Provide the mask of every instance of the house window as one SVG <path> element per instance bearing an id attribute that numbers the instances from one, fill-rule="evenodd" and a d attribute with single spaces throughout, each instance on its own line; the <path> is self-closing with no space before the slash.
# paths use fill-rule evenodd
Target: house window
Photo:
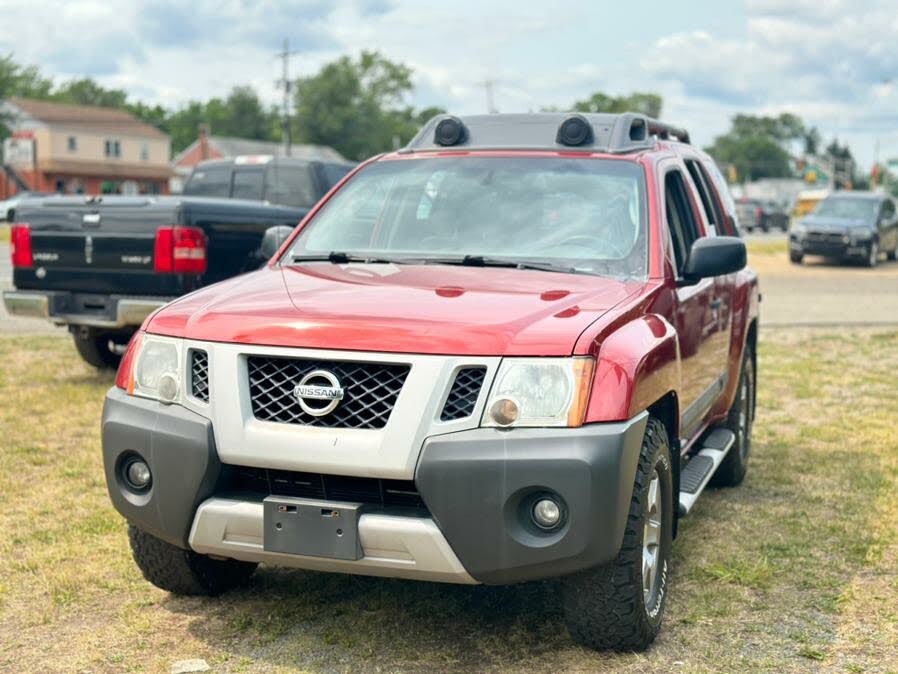
<path id="1" fill-rule="evenodd" d="M 149 160 L 149 147 L 148 143 L 144 143 L 141 145 L 140 156 L 141 160 L 145 161 Z"/>
<path id="2" fill-rule="evenodd" d="M 121 156 L 121 148 L 120 141 L 118 140 L 107 139 L 105 142 L 105 155 L 108 157 L 113 157 L 117 158 Z"/>
<path id="3" fill-rule="evenodd" d="M 67 147 L 69 152 L 77 152 L 77 138 L 74 136 L 69 136 L 67 140 Z"/>

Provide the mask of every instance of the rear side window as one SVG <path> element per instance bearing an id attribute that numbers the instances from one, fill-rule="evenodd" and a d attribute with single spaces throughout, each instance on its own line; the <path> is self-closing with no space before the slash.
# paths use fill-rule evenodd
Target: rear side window
<path id="1" fill-rule="evenodd" d="M 228 166 L 220 167 L 198 167 L 192 174 L 185 185 L 183 193 L 187 195 L 221 197 L 226 198 L 230 197 L 231 177 L 232 169 Z"/>
<path id="2" fill-rule="evenodd" d="M 699 237 L 695 214 L 690 201 L 684 177 L 679 170 L 670 170 L 665 177 L 665 200 L 668 226 L 671 236 L 675 261 L 675 267 L 679 276 L 684 268 L 688 254 L 694 241 Z"/>
<path id="3" fill-rule="evenodd" d="M 264 172 L 260 169 L 254 170 L 238 170 L 234 172 L 232 197 L 236 199 L 242 199 L 255 200 L 259 201 L 263 199 L 264 177 Z"/>
<path id="4" fill-rule="evenodd" d="M 710 159 L 703 159 L 702 164 L 711 180 L 723 205 L 724 214 L 723 226 L 720 233 L 730 236 L 740 236 L 735 224 L 736 220 L 736 206 L 726 182 L 715 163 Z"/>
<path id="5" fill-rule="evenodd" d="M 265 197 L 270 203 L 299 208 L 310 208 L 317 200 L 317 196 L 311 166 L 281 166 L 274 164 L 267 169 Z"/>
<path id="6" fill-rule="evenodd" d="M 715 194 L 710 184 L 710 180 L 699 162 L 696 160 L 687 159 L 685 163 L 699 194 L 700 199 L 705 212 L 709 219 L 710 224 L 714 226 L 716 232 L 721 234 L 725 233 L 723 225 L 724 220 L 723 215 Z"/>

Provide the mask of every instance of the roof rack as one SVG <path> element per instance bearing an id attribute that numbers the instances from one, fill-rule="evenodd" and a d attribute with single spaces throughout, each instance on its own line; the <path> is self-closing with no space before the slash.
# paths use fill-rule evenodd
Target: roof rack
<path id="1" fill-rule="evenodd" d="M 685 129 L 664 123 L 640 113 L 628 112 L 619 114 L 599 113 L 554 113 L 545 113 L 472 115 L 463 117 L 439 115 L 428 121 L 400 153 L 432 151 L 472 150 L 553 150 L 589 152 L 626 153 L 654 148 L 658 140 L 674 140 L 685 143 L 690 143 L 689 133 Z"/>

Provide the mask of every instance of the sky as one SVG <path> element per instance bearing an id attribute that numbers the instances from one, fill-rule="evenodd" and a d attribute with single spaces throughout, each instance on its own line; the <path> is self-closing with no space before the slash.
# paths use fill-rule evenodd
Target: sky
<path id="1" fill-rule="evenodd" d="M 712 0 L 617 2 L 586 0 L 507 2 L 500 0 L 257 0 L 146 0 L 139 2 L 72 0 L 65 2 L 1 0 L 0 50 L 61 80 L 89 75 L 106 86 L 124 88 L 133 98 L 176 108 L 190 100 L 226 95 L 233 85 L 251 84 L 266 102 L 279 102 L 280 61 L 275 55 L 286 37 L 296 54 L 290 60 L 291 76 L 309 75 L 339 56 L 372 49 L 413 68 L 415 89 L 408 102 L 417 107 L 437 105 L 457 114 L 486 112 L 486 81 L 493 81 L 495 106 L 502 112 L 519 112 L 554 106 L 562 109 L 598 90 L 615 95 L 650 90 L 664 96 L 663 119 L 689 128 L 695 143 L 706 145 L 726 129 L 735 113 L 772 114 L 789 111 L 818 127 L 825 139 L 847 140 L 862 165 L 872 164 L 879 143 L 881 160 L 898 156 L 898 9 L 896 0 Z"/>

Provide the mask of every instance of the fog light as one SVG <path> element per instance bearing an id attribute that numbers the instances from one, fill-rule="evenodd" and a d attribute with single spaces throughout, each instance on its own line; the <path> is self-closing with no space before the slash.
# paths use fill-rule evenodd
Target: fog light
<path id="1" fill-rule="evenodd" d="M 536 525 L 543 529 L 552 529 L 556 527 L 560 524 L 562 517 L 562 511 L 560 506 L 556 500 L 548 497 L 544 497 L 536 501 L 533 506 L 531 515 L 533 520 Z"/>
<path id="2" fill-rule="evenodd" d="M 129 485 L 136 489 L 140 490 L 144 489 L 150 484 L 151 478 L 150 470 L 147 464 L 143 461 L 138 459 L 131 462 L 126 469 L 125 475 Z"/>
<path id="3" fill-rule="evenodd" d="M 497 424 L 501 426 L 508 426 L 514 423 L 518 419 L 519 413 L 519 408 L 516 402 L 509 398 L 502 398 L 495 401 L 490 409 L 490 415 Z"/>

